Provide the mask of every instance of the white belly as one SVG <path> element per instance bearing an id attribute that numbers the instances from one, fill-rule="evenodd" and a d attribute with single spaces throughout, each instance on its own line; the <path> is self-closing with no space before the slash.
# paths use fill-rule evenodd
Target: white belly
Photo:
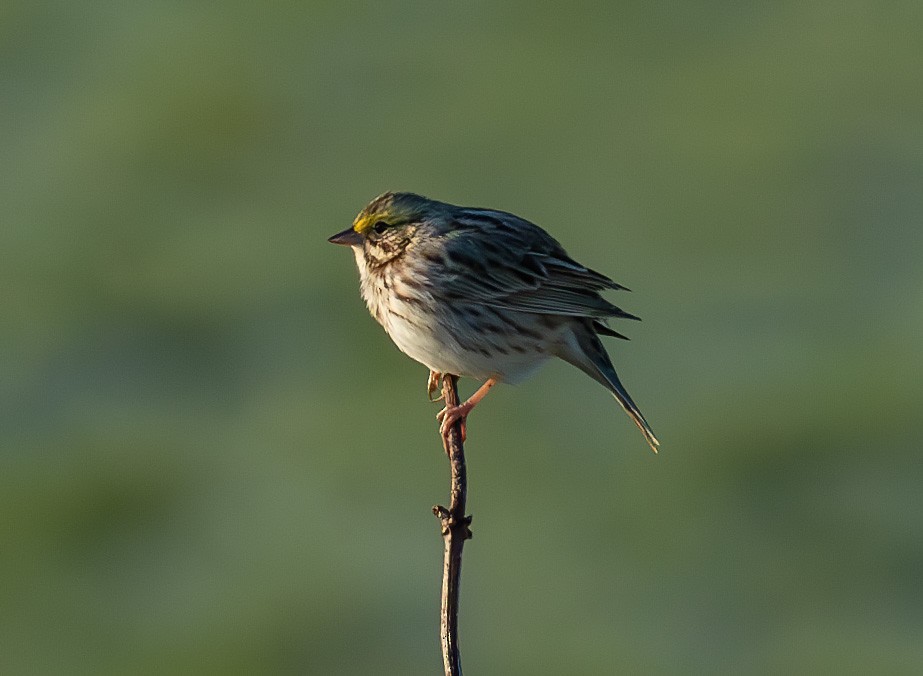
<path id="1" fill-rule="evenodd" d="M 388 313 L 385 329 L 400 350 L 433 371 L 470 377 L 480 380 L 494 378 L 501 382 L 516 383 L 525 379 L 541 366 L 552 355 L 531 353 L 523 354 L 496 354 L 486 342 L 483 346 L 488 355 L 481 351 L 462 348 L 455 339 L 453 334 L 437 323 L 430 328 L 405 320 L 407 308 L 398 306 L 398 315 Z"/>
<path id="2" fill-rule="evenodd" d="M 414 291 L 400 288 L 399 280 L 390 279 L 389 283 L 397 286 L 395 295 L 386 289 L 382 280 L 368 275 L 357 250 L 356 256 L 360 271 L 362 295 L 371 313 L 384 328 L 400 350 L 433 371 L 484 380 L 494 378 L 501 382 L 516 383 L 528 377 L 553 355 L 547 351 L 530 351 L 522 353 L 509 350 L 504 355 L 493 348 L 490 342 L 471 335 L 472 327 L 459 323 L 458 319 L 445 314 L 435 317 L 424 315 L 420 305 L 399 300 L 397 296 L 408 296 Z M 460 334 L 464 335 L 462 342 L 455 338 Z"/>

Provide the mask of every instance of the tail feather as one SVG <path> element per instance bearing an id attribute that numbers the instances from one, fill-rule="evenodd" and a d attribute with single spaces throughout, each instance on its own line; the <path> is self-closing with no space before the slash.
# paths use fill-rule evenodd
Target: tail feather
<path id="1" fill-rule="evenodd" d="M 573 342 L 567 341 L 562 352 L 559 356 L 566 361 L 576 366 L 606 387 L 612 394 L 639 429 L 653 451 L 658 452 L 659 442 L 649 424 L 622 384 L 601 342 L 593 329 L 588 326 L 586 331 L 573 331 Z"/>
<path id="2" fill-rule="evenodd" d="M 602 374 L 607 382 L 603 384 L 609 388 L 613 395 L 642 433 L 654 453 L 658 452 L 659 442 L 649 424 L 620 381 L 612 365 L 607 369 L 601 369 Z"/>

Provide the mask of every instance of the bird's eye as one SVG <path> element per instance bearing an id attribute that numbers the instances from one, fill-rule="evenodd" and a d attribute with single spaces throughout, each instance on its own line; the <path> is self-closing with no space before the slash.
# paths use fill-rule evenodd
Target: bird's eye
<path id="1" fill-rule="evenodd" d="M 377 234 L 381 234 L 388 228 L 388 224 L 383 221 L 377 221 L 373 227 L 373 229 Z"/>

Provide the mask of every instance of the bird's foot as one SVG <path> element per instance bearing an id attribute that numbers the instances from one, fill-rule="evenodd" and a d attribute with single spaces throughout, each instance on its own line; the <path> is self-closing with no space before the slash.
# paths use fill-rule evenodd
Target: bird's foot
<path id="1" fill-rule="evenodd" d="M 443 399 L 445 395 L 441 394 L 435 399 L 433 399 L 433 393 L 439 390 L 441 383 L 443 377 L 441 373 L 434 371 L 430 371 L 427 384 L 428 399 L 432 402 L 437 402 Z"/>
<path id="2" fill-rule="evenodd" d="M 440 429 L 440 433 L 444 438 L 448 438 L 449 432 L 454 424 L 460 421 L 461 440 L 464 442 L 467 434 L 466 423 L 467 416 L 474 407 L 475 403 L 468 401 L 457 406 L 445 407 L 435 417 L 441 422 Z"/>

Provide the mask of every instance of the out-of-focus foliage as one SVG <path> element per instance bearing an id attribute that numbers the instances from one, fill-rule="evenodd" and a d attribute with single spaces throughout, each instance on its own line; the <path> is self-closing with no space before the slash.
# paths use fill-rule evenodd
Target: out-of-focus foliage
<path id="1" fill-rule="evenodd" d="M 634 341 L 610 345 L 621 375 L 664 443 L 656 457 L 604 390 L 571 367 L 554 363 L 525 385 L 496 389 L 470 420 L 468 454 L 475 539 L 466 547 L 461 624 L 464 662 L 471 674 L 906 673 L 923 671 L 923 50 L 920 2 L 647 3 L 41 2 L 12 0 L 0 12 L 0 298 L 0 672 L 14 674 L 239 673 L 438 674 L 438 597 L 442 545 L 429 505 L 446 499 L 448 476 L 421 367 L 400 355 L 365 312 L 350 253 L 325 243 L 373 196 L 389 188 L 517 212 L 553 232 L 574 256 L 636 290 L 616 300 L 646 321 L 624 327 Z"/>

